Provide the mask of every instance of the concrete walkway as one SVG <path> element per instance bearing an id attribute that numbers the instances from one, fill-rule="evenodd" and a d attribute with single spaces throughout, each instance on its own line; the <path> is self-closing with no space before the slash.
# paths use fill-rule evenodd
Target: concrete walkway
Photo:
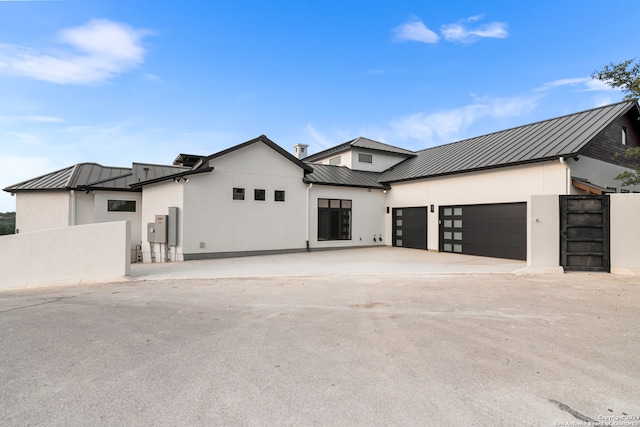
<path id="1" fill-rule="evenodd" d="M 343 275 L 378 274 L 448 275 L 455 274 L 517 274 L 526 270 L 526 262 L 492 258 L 400 248 L 384 247 L 364 248 L 310 252 L 181 262 L 163 263 L 131 264 L 131 279 L 138 280 L 222 278 L 229 277 L 257 277 Z"/>

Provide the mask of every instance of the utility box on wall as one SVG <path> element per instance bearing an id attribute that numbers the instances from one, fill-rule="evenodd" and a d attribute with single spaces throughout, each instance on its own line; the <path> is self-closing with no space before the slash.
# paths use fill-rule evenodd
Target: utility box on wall
<path id="1" fill-rule="evenodd" d="M 155 215 L 155 222 L 147 224 L 147 241 L 150 243 L 167 243 L 167 215 Z"/>

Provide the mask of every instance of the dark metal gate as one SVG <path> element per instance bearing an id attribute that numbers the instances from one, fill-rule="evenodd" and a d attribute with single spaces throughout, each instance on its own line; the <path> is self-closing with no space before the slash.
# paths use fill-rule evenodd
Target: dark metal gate
<path id="1" fill-rule="evenodd" d="M 609 197 L 605 195 L 583 196 L 560 196 L 560 264 L 566 271 L 610 271 L 610 226 Z"/>

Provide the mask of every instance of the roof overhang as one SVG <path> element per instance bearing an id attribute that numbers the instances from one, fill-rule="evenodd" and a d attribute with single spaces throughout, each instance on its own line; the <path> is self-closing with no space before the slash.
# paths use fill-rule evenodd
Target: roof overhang
<path id="1" fill-rule="evenodd" d="M 198 174 L 210 172 L 215 169 L 212 167 L 206 167 L 193 170 L 189 170 L 157 178 L 132 184 L 130 185 L 131 189 L 135 189 L 142 188 L 143 186 L 170 180 L 178 181 L 179 179 Z"/>
<path id="2" fill-rule="evenodd" d="M 587 194 L 594 195 L 601 195 L 614 192 L 613 191 L 605 187 L 592 183 L 585 179 L 574 177 L 572 180 L 572 185 L 577 188 L 583 190 L 587 192 Z"/>

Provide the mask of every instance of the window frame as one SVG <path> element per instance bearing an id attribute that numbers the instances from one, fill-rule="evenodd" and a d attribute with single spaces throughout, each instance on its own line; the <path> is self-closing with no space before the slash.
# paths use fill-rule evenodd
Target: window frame
<path id="1" fill-rule="evenodd" d="M 353 202 L 351 199 L 335 199 L 317 198 L 317 241 L 352 241 L 352 232 L 353 214 L 352 216 Z M 338 229 L 334 229 L 337 225 Z M 344 228 L 346 224 L 346 231 Z"/>
<path id="2" fill-rule="evenodd" d="M 254 189 L 254 201 L 266 201 L 266 189 Z M 261 192 L 261 198 L 259 198 L 259 193 L 257 192 Z"/>
<path id="3" fill-rule="evenodd" d="M 115 199 L 107 199 L 107 213 L 137 213 L 137 200 Z M 133 205 L 133 210 L 127 209 L 120 209 L 120 207 L 126 206 L 132 203 Z M 112 204 L 119 203 L 119 204 L 116 208 L 112 208 Z"/>
<path id="4" fill-rule="evenodd" d="M 341 156 L 335 156 L 337 157 L 330 158 L 329 161 L 329 165 L 333 165 L 336 166 L 341 164 Z"/>
<path id="5" fill-rule="evenodd" d="M 364 153 L 358 153 L 358 162 L 361 163 L 372 164 L 373 162 L 373 156 L 372 154 Z M 367 160 L 363 160 L 363 157 L 368 158 L 368 162 Z"/>
<path id="6" fill-rule="evenodd" d="M 244 201 L 245 199 L 246 193 L 245 188 L 237 187 L 233 187 L 232 194 L 232 200 L 237 201 Z"/>
<path id="7" fill-rule="evenodd" d="M 284 190 L 274 190 L 274 202 L 280 202 L 284 203 L 286 200 L 286 191 Z M 281 195 L 281 197 L 278 196 Z"/>

